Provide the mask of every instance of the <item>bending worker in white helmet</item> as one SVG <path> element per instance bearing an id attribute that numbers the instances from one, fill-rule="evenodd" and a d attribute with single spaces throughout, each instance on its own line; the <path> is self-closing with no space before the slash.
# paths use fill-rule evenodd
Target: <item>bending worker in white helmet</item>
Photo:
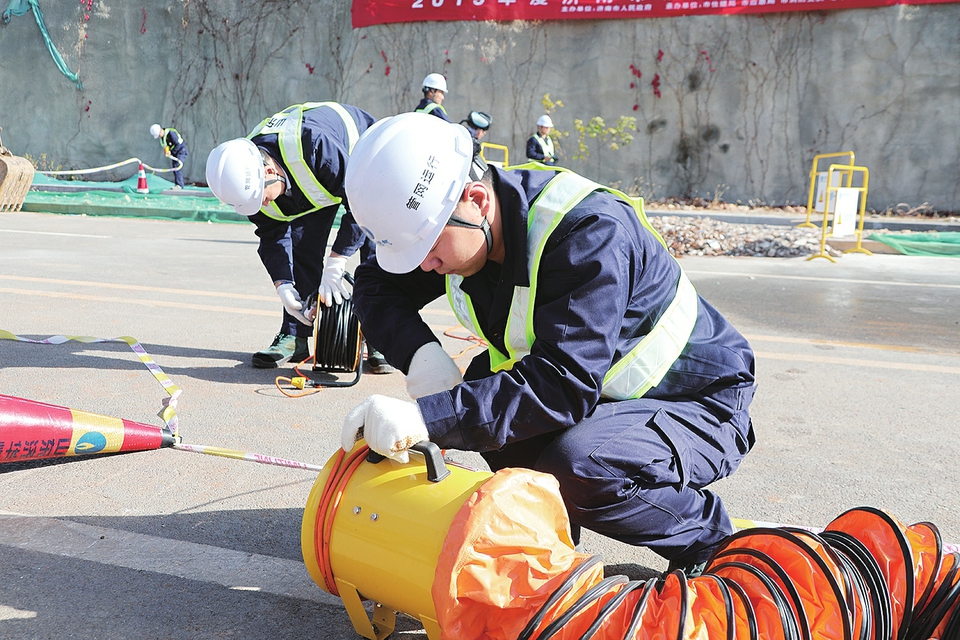
<path id="1" fill-rule="evenodd" d="M 355 223 L 344 198 L 343 181 L 348 158 L 358 136 L 374 122 L 374 117 L 359 108 L 332 102 L 319 102 L 294 105 L 262 121 L 247 137 L 223 142 L 210 153 L 206 167 L 207 182 L 216 197 L 250 219 L 260 239 L 258 253 L 283 305 L 282 326 L 269 347 L 252 355 L 253 368 L 276 368 L 290 361 L 298 363 L 309 356 L 308 338 L 312 333 L 313 316 L 305 303 L 315 293 L 327 307 L 352 295 L 344 279 L 346 260 L 360 248 L 362 259 L 373 250 Z M 375 374 L 394 371 L 379 353 L 371 351 L 366 364 Z M 341 203 L 346 209 L 331 251 L 324 264 L 328 238 Z"/>
<path id="2" fill-rule="evenodd" d="M 424 79 L 422 85 L 423 98 L 417 106 L 414 111 L 422 113 L 428 113 L 438 117 L 450 123 L 450 119 L 442 103 L 447 92 L 447 85 L 445 77 L 438 73 L 430 73 Z"/>
<path id="3" fill-rule="evenodd" d="M 549 115 L 544 114 L 538 118 L 536 123 L 538 131 L 527 140 L 526 155 L 528 159 L 535 160 L 550 165 L 556 164 L 556 155 L 553 140 L 549 135 L 551 130 L 554 126 L 553 122 Z"/>
<path id="4" fill-rule="evenodd" d="M 376 244 L 376 259 L 367 261 L 356 270 L 355 307 L 367 337 L 382 348 L 389 361 L 406 373 L 407 390 L 416 403 L 379 395 L 370 396 L 347 415 L 342 432 L 342 448 L 351 449 L 361 434 L 373 451 L 403 462 L 410 445 L 427 439 L 444 448 L 479 451 L 493 470 L 520 466 L 555 475 L 577 538 L 581 526 L 629 544 L 646 546 L 694 576 L 715 547 L 734 530 L 719 497 L 704 487 L 734 471 L 755 442 L 748 410 L 755 390 L 754 357 L 748 342 L 698 293 L 642 214 L 642 203 L 566 170 L 532 165 L 510 171 L 482 165 L 464 128 L 411 112 L 381 121 L 359 139 L 348 167 L 345 187 L 359 225 Z M 418 311 L 445 294 L 460 322 L 489 346 L 468 365 L 463 377 Z"/>
<path id="5" fill-rule="evenodd" d="M 157 124 L 152 124 L 149 130 L 151 136 L 159 140 L 165 156 L 170 160 L 172 165 L 175 188 L 184 188 L 184 181 L 182 173 L 183 164 L 188 155 L 188 150 L 183 138 L 175 128 L 164 128 Z"/>

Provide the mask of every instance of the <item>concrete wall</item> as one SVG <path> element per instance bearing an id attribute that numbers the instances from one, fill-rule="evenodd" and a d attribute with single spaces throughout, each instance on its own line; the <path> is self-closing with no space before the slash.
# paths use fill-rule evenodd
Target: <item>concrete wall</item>
<path id="1" fill-rule="evenodd" d="M 187 181 L 202 181 L 206 154 L 220 141 L 244 134 L 268 114 L 298 101 L 333 99 L 361 106 L 378 117 L 412 109 L 420 97 L 418 84 L 428 72 L 444 72 L 451 90 L 445 105 L 457 121 L 473 108 L 491 112 L 495 121 L 487 140 L 509 146 L 511 161 L 520 161 L 546 93 L 565 104 L 552 114 L 559 130 L 571 133 L 562 142 L 565 164 L 597 180 L 642 192 L 646 197 L 700 196 L 775 204 L 806 203 L 810 165 L 815 153 L 855 151 L 857 164 L 870 168 L 869 208 L 928 205 L 943 210 L 960 211 L 960 3 L 756 16 L 532 23 L 420 23 L 351 29 L 348 0 L 216 1 L 52 3 L 41 2 L 51 38 L 84 85 L 80 91 L 55 67 L 31 13 L 0 27 L 0 122 L 4 144 L 16 153 L 69 169 L 102 166 L 134 156 L 163 166 L 157 143 L 146 133 L 151 122 L 176 126 L 191 146 Z M 612 126 L 623 116 L 637 118 L 632 143 L 615 150 L 587 138 L 587 159 L 573 160 L 578 147 L 574 118 L 588 121 L 596 115 Z"/>

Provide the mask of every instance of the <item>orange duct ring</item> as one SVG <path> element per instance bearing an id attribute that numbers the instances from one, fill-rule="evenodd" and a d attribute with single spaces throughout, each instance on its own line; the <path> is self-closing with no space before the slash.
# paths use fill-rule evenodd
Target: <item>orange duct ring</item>
<path id="1" fill-rule="evenodd" d="M 942 541 L 939 530 L 934 524 L 927 522 L 919 522 L 906 527 L 905 533 L 910 545 L 913 556 L 915 581 L 916 585 L 914 603 L 914 611 L 915 615 L 922 611 L 933 590 L 942 560 Z"/>
<path id="2" fill-rule="evenodd" d="M 892 604 L 883 574 L 877 561 L 864 545 L 852 535 L 841 531 L 822 531 L 819 536 L 846 557 L 862 580 L 867 591 L 869 600 L 864 600 L 863 605 L 869 604 L 874 640 L 885 640 L 893 637 Z"/>
<path id="3" fill-rule="evenodd" d="M 759 634 L 757 622 L 753 607 L 742 586 L 738 583 L 720 578 L 730 591 L 733 608 L 733 619 L 735 624 L 734 637 L 738 640 L 759 640 Z"/>
<path id="4" fill-rule="evenodd" d="M 915 585 L 913 557 L 903 526 L 890 515 L 878 509 L 867 507 L 861 507 L 849 510 L 836 518 L 827 526 L 826 530 L 846 531 L 863 543 L 879 565 L 886 582 L 892 605 L 894 638 L 904 640 L 912 620 Z"/>
<path id="5" fill-rule="evenodd" d="M 739 548 L 720 551 L 714 555 L 705 572 L 713 573 L 711 566 L 715 562 L 737 562 L 749 565 L 761 571 L 774 581 L 786 598 L 788 604 L 787 613 L 791 613 L 796 625 L 801 640 L 812 640 L 812 636 L 809 622 L 806 617 L 802 597 L 790 576 L 777 562 L 761 551 L 750 548 Z"/>
<path id="6" fill-rule="evenodd" d="M 738 562 L 722 562 L 711 567 L 710 573 L 718 576 L 725 580 L 732 589 L 735 584 L 745 597 L 751 608 L 757 630 L 758 637 L 763 640 L 799 640 L 801 633 L 787 597 L 777 583 L 761 570 L 749 564 Z"/>
<path id="7" fill-rule="evenodd" d="M 736 640 L 736 624 L 733 599 L 727 584 L 719 577 L 711 574 L 704 574 L 688 581 L 688 613 L 685 617 L 682 640 L 696 640 L 702 638 L 708 638 L 712 640 Z"/>

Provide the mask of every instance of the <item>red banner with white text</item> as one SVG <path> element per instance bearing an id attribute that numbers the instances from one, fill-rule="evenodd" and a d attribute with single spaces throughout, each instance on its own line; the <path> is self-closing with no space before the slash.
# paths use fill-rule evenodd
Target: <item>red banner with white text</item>
<path id="1" fill-rule="evenodd" d="M 352 0 L 352 23 L 355 28 L 388 23 L 431 21 L 515 21 L 654 18 L 693 15 L 764 13 L 792 11 L 816 11 L 888 6 L 899 4 L 930 4 L 956 2 L 956 0 L 911 0 L 907 3 L 895 0 L 613 0 Z"/>

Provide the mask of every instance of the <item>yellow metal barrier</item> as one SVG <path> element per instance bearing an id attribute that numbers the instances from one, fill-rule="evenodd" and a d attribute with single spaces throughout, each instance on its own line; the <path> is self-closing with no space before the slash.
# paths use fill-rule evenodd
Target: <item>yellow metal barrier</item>
<path id="1" fill-rule="evenodd" d="M 866 167 L 850 165 L 831 164 L 828 169 L 826 187 L 824 195 L 825 203 L 829 203 L 833 191 L 837 191 L 837 204 L 836 209 L 841 209 L 841 193 L 851 194 L 855 193 L 858 199 L 857 211 L 859 219 L 855 234 L 857 238 L 856 247 L 847 250 L 843 253 L 857 252 L 872 255 L 870 251 L 862 247 L 862 239 L 865 214 L 865 207 L 869 183 L 869 171 Z M 830 207 L 824 206 L 823 219 L 821 230 L 820 252 L 807 258 L 809 260 L 820 257 L 836 262 L 825 250 L 827 236 L 834 233 L 829 224 Z M 846 177 L 847 186 L 833 186 L 833 177 L 835 171 Z M 852 187 L 854 173 L 862 176 L 862 185 L 858 187 Z M 834 225 L 832 229 L 836 229 L 838 213 L 834 213 Z"/>
<path id="2" fill-rule="evenodd" d="M 823 197 L 823 210 L 832 212 L 826 187 L 830 185 L 831 176 L 824 176 L 824 172 L 819 169 L 820 161 L 832 158 L 848 158 L 847 165 L 853 167 L 856 158 L 852 151 L 820 154 L 814 156 L 809 176 L 810 180 L 806 213 L 806 221 L 796 226 L 813 228 L 817 226 L 810 222 L 813 211 L 820 211 L 819 207 L 814 204 L 815 196 L 819 206 L 821 197 Z M 826 177 L 827 181 L 822 190 L 818 191 L 816 187 L 822 176 Z M 845 175 L 847 182 L 845 186 L 849 186 L 851 175 Z"/>
<path id="3" fill-rule="evenodd" d="M 509 152 L 507 147 L 502 145 L 492 143 L 482 142 L 480 156 L 488 163 L 503 168 L 509 166 L 508 157 Z M 488 149 L 491 149 L 501 151 L 503 155 L 502 161 L 498 160 L 492 160 L 487 158 L 486 153 Z"/>

